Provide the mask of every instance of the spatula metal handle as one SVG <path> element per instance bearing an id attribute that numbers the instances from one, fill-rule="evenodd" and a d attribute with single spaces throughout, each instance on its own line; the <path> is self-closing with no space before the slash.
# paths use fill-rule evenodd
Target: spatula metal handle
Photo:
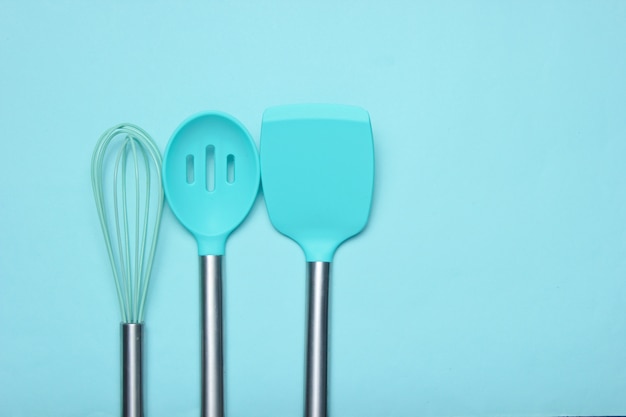
<path id="1" fill-rule="evenodd" d="M 201 397 L 201 417 L 224 417 L 223 359 L 222 306 L 222 256 L 208 255 L 200 257 L 201 285 L 202 366 L 201 371 L 201 384 L 202 388 Z"/>
<path id="2" fill-rule="evenodd" d="M 327 413 L 327 356 L 328 334 L 328 302 L 330 262 L 308 262 L 308 319 L 307 352 L 306 383 L 306 394 L 305 417 L 326 417 Z"/>
<path id="3" fill-rule="evenodd" d="M 143 417 L 142 361 L 142 354 L 143 324 L 133 323 L 122 323 L 121 327 L 122 333 L 122 417 Z"/>

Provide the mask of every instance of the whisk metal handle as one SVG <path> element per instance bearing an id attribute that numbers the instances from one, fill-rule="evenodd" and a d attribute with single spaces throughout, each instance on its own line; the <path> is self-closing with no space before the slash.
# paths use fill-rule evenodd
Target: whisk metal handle
<path id="1" fill-rule="evenodd" d="M 122 409 L 122 417 L 143 417 L 142 364 L 143 324 L 127 323 L 122 323 Z"/>
<path id="2" fill-rule="evenodd" d="M 223 353 L 222 312 L 222 256 L 207 255 L 200 257 L 201 284 L 202 368 L 201 417 L 224 417 Z"/>

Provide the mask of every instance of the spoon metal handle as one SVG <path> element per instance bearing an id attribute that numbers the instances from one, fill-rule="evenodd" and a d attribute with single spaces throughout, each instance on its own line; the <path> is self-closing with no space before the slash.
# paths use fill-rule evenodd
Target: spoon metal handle
<path id="1" fill-rule="evenodd" d="M 200 257 L 201 285 L 201 329 L 202 353 L 201 384 L 202 388 L 201 395 L 201 417 L 224 417 L 223 353 L 222 310 L 222 256 L 207 255 Z"/>
<path id="2" fill-rule="evenodd" d="M 328 302 L 330 262 L 308 262 L 308 320 L 307 343 L 306 392 L 305 417 L 327 417 L 327 356 L 328 334 Z"/>

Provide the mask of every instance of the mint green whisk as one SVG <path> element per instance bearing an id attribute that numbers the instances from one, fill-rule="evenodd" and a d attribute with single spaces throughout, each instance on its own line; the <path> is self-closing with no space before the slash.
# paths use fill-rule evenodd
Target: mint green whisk
<path id="1" fill-rule="evenodd" d="M 119 124 L 106 131 L 98 141 L 92 157 L 92 185 L 98 213 L 113 274 L 122 318 L 122 417 L 143 417 L 142 372 L 142 341 L 144 309 L 152 268 L 161 219 L 164 195 L 161 180 L 162 157 L 158 148 L 151 137 L 139 127 L 129 124 Z M 103 181 L 108 177 L 110 182 Z"/>

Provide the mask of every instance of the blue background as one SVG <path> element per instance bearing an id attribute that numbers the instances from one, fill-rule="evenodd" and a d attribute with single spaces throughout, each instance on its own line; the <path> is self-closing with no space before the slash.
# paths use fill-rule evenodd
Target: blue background
<path id="1" fill-rule="evenodd" d="M 152 133 L 162 150 L 176 126 L 189 115 L 211 108 L 231 113 L 247 126 L 258 143 L 262 110 L 273 105 L 306 102 L 344 103 L 362 106 L 371 113 L 377 157 L 375 199 L 367 231 L 342 246 L 336 254 L 332 280 L 330 413 L 334 416 L 521 416 L 626 414 L 626 43 L 626 2 L 364 1 L 199 1 L 1 2 L 0 11 L 0 415 L 4 416 L 119 416 L 119 310 L 91 191 L 90 157 L 99 135 L 122 120 L 135 123 Z M 247 222 L 230 239 L 226 250 L 225 281 L 228 416 L 299 416 L 303 407 L 305 295 L 305 258 L 295 243 L 273 231 L 260 197 Z M 146 313 L 146 416 L 198 416 L 199 409 L 198 275 L 195 243 L 166 208 Z"/>

